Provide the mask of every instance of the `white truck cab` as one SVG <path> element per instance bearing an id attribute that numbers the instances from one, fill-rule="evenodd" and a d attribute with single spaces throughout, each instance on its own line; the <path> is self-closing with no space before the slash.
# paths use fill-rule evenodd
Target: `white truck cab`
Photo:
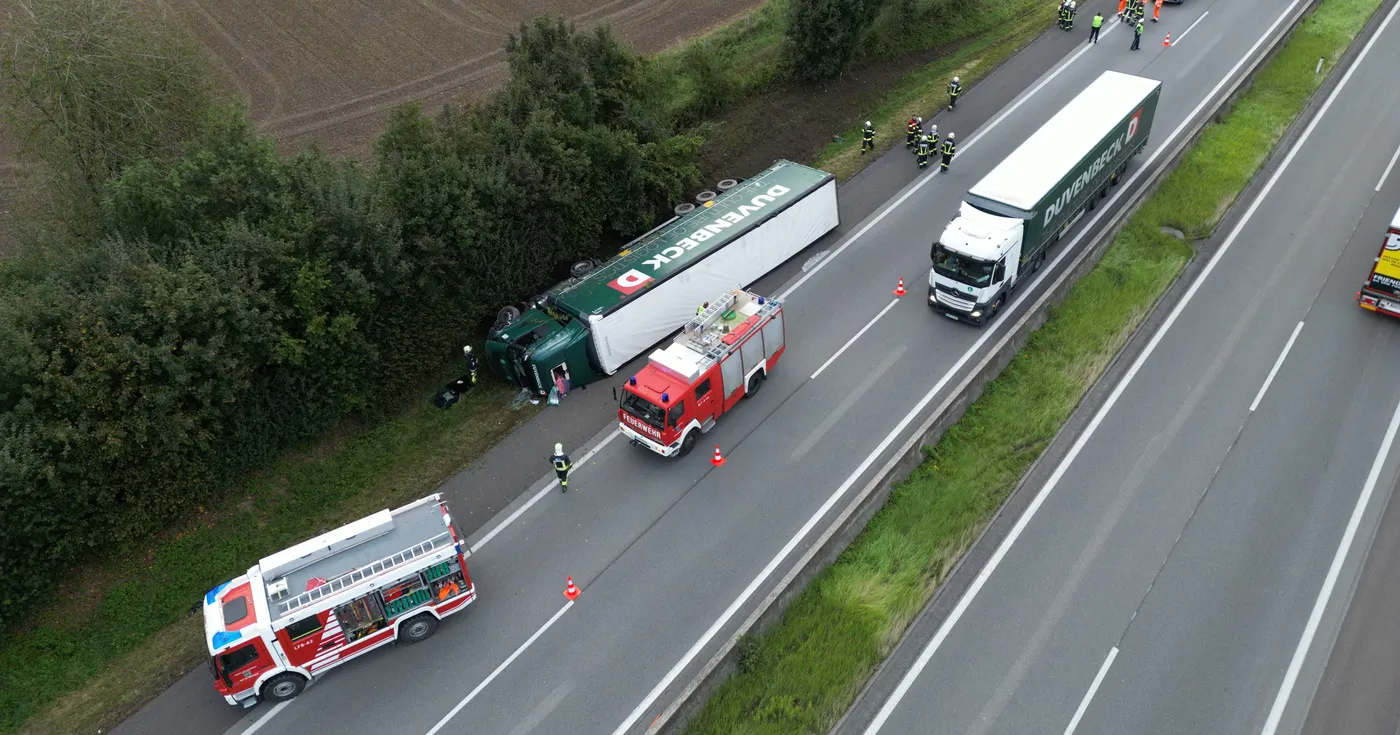
<path id="1" fill-rule="evenodd" d="M 961 312 L 966 320 L 980 323 L 991 317 L 1004 304 L 1007 295 L 1022 274 L 1021 259 L 1024 240 L 1023 220 L 987 213 L 963 201 L 958 214 L 932 246 L 933 267 L 930 271 L 929 300 L 931 306 L 942 306 L 945 314 L 955 318 L 951 311 Z"/>

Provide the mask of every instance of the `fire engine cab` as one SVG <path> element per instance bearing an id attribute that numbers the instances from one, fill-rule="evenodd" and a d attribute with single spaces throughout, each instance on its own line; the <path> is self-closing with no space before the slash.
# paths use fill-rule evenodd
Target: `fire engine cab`
<path id="1" fill-rule="evenodd" d="M 392 511 L 386 509 L 260 560 L 246 574 L 213 588 L 203 597 L 203 619 L 215 690 L 230 703 L 252 707 L 258 700 L 285 701 L 296 696 L 318 675 L 364 653 L 396 641 L 415 643 L 432 636 L 442 618 L 461 610 L 477 597 L 465 563 L 467 553 L 440 494 L 435 494 Z"/>
<path id="2" fill-rule="evenodd" d="M 651 354 L 647 365 L 627 382 L 620 397 L 619 414 L 621 432 L 635 444 L 640 444 L 665 457 L 682 456 L 692 451 L 700 435 L 711 430 L 719 416 L 733 408 L 738 401 L 757 392 L 785 348 L 784 316 L 781 303 L 737 288 L 713 302 L 686 325 L 670 345 Z"/>

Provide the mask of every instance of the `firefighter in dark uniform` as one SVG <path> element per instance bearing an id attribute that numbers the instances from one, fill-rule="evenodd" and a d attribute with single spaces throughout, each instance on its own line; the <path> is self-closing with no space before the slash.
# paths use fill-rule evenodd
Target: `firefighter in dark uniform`
<path id="1" fill-rule="evenodd" d="M 926 168 L 928 164 L 928 160 L 931 152 L 929 136 L 926 134 L 921 135 L 917 151 L 917 162 L 920 169 Z"/>
<path id="2" fill-rule="evenodd" d="M 862 147 L 861 151 L 863 156 L 869 150 L 873 150 L 874 144 L 874 130 L 871 121 L 867 120 L 862 131 Z"/>
<path id="3" fill-rule="evenodd" d="M 916 142 L 918 135 L 918 124 L 915 117 L 911 117 L 908 121 L 906 127 L 906 148 L 913 148 Z"/>
<path id="4" fill-rule="evenodd" d="M 922 117 L 917 115 L 915 118 L 915 125 L 913 129 L 914 137 L 914 144 L 912 148 L 912 152 L 917 153 L 919 143 L 923 136 Z"/>
<path id="5" fill-rule="evenodd" d="M 948 109 L 951 110 L 955 107 L 958 96 L 961 94 L 962 90 L 958 77 L 954 76 L 948 87 L 949 102 Z"/>
<path id="6" fill-rule="evenodd" d="M 1067 24 L 1068 18 L 1068 4 L 1066 0 L 1062 0 L 1058 8 L 1057 17 L 1057 25 L 1062 30 L 1068 30 Z"/>
<path id="7" fill-rule="evenodd" d="M 941 153 L 942 153 L 941 170 L 946 172 L 949 168 L 949 165 L 955 153 L 956 149 L 954 141 L 955 134 L 950 132 L 943 143 Z"/>
<path id="8" fill-rule="evenodd" d="M 478 383 L 479 367 L 479 362 L 470 345 L 463 346 L 463 356 L 468 365 L 470 385 L 474 386 Z"/>
<path id="9" fill-rule="evenodd" d="M 568 486 L 568 476 L 572 466 L 569 456 L 563 450 L 562 444 L 556 443 L 554 449 L 554 454 L 549 458 L 552 464 L 557 477 L 561 486 L 561 492 L 567 492 Z"/>
<path id="10" fill-rule="evenodd" d="M 940 138 L 937 125 L 931 125 L 928 135 L 930 144 L 929 147 L 931 154 L 936 154 L 939 149 Z"/>

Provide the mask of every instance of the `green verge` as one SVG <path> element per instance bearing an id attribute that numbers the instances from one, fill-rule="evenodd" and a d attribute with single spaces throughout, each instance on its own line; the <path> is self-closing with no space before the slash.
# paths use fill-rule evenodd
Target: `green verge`
<path id="1" fill-rule="evenodd" d="M 119 549 L 56 584 L 58 604 L 38 613 L 30 626 L 0 641 L 0 735 L 90 732 L 113 725 L 204 659 L 200 625 L 183 613 L 213 581 L 228 578 L 267 553 L 361 515 L 365 507 L 380 508 L 427 493 L 534 415 L 537 409 L 509 410 L 511 391 L 495 385 L 444 413 L 420 404 L 389 423 L 371 428 L 353 427 L 250 480 L 243 492 L 232 491 L 226 505 L 200 510 L 198 520 L 142 549 Z M 864 59 L 887 58 L 927 48 L 949 47 L 951 52 L 908 75 L 886 96 L 873 118 L 880 130 L 900 129 L 911 112 L 936 108 L 949 76 L 959 73 L 968 87 L 1043 31 L 1054 11 L 1038 0 L 982 0 L 976 12 L 948 14 L 943 0 L 917 0 L 903 4 L 919 21 L 907 24 L 890 10 L 879 17 L 865 39 Z M 668 77 L 667 104 L 681 117 L 705 118 L 723 114 L 725 99 L 759 95 L 780 79 L 788 0 L 770 1 L 692 41 L 656 54 L 655 64 Z M 875 157 L 860 157 L 854 126 L 843 143 L 827 147 L 815 163 L 847 178 Z M 888 149 L 890 138 L 882 135 L 877 144 Z M 995 29 L 996 38 L 980 38 Z"/>
<path id="2" fill-rule="evenodd" d="M 0 647 L 0 732 L 66 735 L 109 727 L 206 657 L 200 620 L 185 613 L 215 581 L 233 577 L 260 557 L 371 512 L 421 497 L 532 417 L 539 409 L 527 404 L 517 412 L 508 409 L 514 391 L 501 384 L 486 384 L 446 412 L 433 407 L 426 396 L 401 416 L 365 431 L 355 431 L 285 460 L 245 484 L 225 509 L 199 509 L 198 519 L 148 547 L 125 550 L 54 588 L 54 597 L 66 603 Z"/>
<path id="3" fill-rule="evenodd" d="M 687 734 L 825 733 L 853 702 L 863 684 L 897 642 L 911 619 L 929 600 L 959 557 L 983 528 L 1193 254 L 1189 245 L 1161 231 L 1170 226 L 1194 239 L 1208 237 L 1326 77 L 1312 71 L 1317 58 L 1338 59 L 1380 4 L 1380 0 L 1323 0 L 1222 122 L 1209 128 L 1178 167 L 1124 227 L 1096 267 L 1077 284 L 1005 370 L 931 451 L 926 448 L 926 461 L 894 489 L 888 501 L 844 553 L 800 594 L 778 623 L 768 631 L 740 641 L 738 673 L 722 684 L 687 727 Z"/>

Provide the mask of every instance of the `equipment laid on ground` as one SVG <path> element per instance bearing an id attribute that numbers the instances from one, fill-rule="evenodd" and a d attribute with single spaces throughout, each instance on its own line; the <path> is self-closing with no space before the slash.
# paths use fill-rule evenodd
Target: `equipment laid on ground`
<path id="1" fill-rule="evenodd" d="M 1049 247 L 1121 180 L 1129 162 L 1147 143 L 1161 89 L 1161 82 L 1107 70 L 966 193 L 958 214 L 931 248 L 928 305 L 954 319 L 982 325 L 998 311 L 1022 280 L 1040 268 Z"/>
<path id="2" fill-rule="evenodd" d="M 441 619 L 464 608 L 477 597 L 465 564 L 467 552 L 439 493 L 391 511 L 387 509 L 264 558 L 243 575 L 212 589 L 205 595 L 202 610 L 215 690 L 229 703 L 250 707 L 260 700 L 279 702 L 296 697 L 317 676 L 345 661 L 392 642 L 418 643 L 434 633 Z"/>
<path id="3" fill-rule="evenodd" d="M 735 285 L 746 287 L 839 225 L 835 177 L 829 173 L 781 160 L 758 176 L 705 199 L 702 205 L 630 243 L 617 257 L 595 268 L 592 262 L 576 264 L 573 277 L 535 298 L 523 314 L 511 307 L 503 311 L 486 345 L 486 365 L 495 375 L 543 396 L 555 385 L 581 386 L 604 378 L 684 325 L 711 296 Z"/>
<path id="4" fill-rule="evenodd" d="M 1397 211 L 1389 226 L 1371 271 L 1356 298 L 1361 307 L 1371 311 L 1394 317 L 1400 318 L 1400 211 Z"/>
<path id="5" fill-rule="evenodd" d="M 712 429 L 718 417 L 733 408 L 739 400 L 757 392 L 785 348 L 784 314 L 781 303 L 737 288 L 714 301 L 703 312 L 692 319 L 668 347 L 652 352 L 648 364 L 626 382 L 619 403 L 620 430 L 635 444 L 640 444 L 663 456 L 670 457 L 688 454 L 702 434 Z M 716 446 L 716 466 L 724 462 Z"/>

